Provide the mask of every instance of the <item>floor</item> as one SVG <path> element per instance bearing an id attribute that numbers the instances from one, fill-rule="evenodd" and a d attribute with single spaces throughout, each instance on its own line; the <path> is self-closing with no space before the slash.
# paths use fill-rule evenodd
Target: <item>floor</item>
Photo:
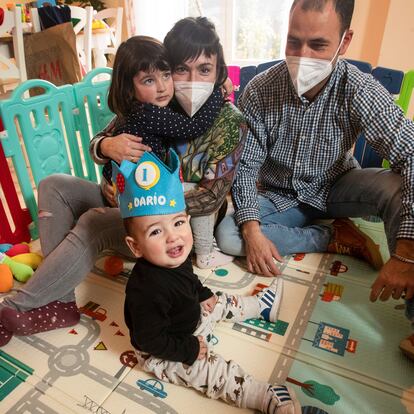
<path id="1" fill-rule="evenodd" d="M 273 383 L 288 382 L 301 400 L 303 414 L 393 414 L 414 413 L 414 363 L 405 358 L 398 349 L 399 340 L 411 333 L 405 317 L 403 300 L 371 304 L 368 299 L 370 285 L 377 275 L 367 264 L 353 258 L 324 254 L 289 256 L 281 267 L 284 280 L 284 292 L 279 320 L 275 323 L 252 320 L 242 323 L 220 323 L 215 332 L 215 351 L 238 362 L 249 372 L 261 380 Z M 80 323 L 72 328 L 43 333 L 30 337 L 14 337 L 8 345 L 0 349 L 0 412 L 13 414 L 90 413 L 130 414 L 135 413 L 245 413 L 253 411 L 234 408 L 219 401 L 210 400 L 192 390 L 157 381 L 136 367 L 128 333 L 123 321 L 123 294 L 131 263 L 124 263 L 122 273 L 112 277 L 105 272 L 108 258 L 104 256 L 97 263 L 95 268 L 77 290 L 77 303 L 83 313 Z M 244 271 L 242 263 L 233 263 L 222 268 L 196 271 L 202 281 L 214 290 L 224 290 L 240 294 L 252 294 L 258 284 L 269 284 L 269 280 Z M 386 255 L 385 240 L 381 223 L 360 220 L 356 223 L 371 235 Z"/>

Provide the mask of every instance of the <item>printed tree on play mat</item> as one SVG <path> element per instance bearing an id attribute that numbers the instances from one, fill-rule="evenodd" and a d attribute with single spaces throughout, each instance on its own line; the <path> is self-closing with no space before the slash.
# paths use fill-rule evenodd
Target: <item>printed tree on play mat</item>
<path id="1" fill-rule="evenodd" d="M 296 385 L 300 386 L 303 392 L 308 396 L 316 399 L 322 402 L 327 405 L 334 405 L 341 397 L 336 393 L 332 387 L 318 383 L 318 382 L 311 380 L 305 382 L 301 382 L 289 377 L 285 380 Z"/>

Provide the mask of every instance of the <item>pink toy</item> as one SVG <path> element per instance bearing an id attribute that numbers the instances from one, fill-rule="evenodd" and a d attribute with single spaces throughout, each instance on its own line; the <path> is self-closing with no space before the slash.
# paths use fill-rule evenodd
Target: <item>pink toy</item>
<path id="1" fill-rule="evenodd" d="M 30 251 L 30 248 L 28 244 L 21 243 L 17 244 L 16 244 L 8 250 L 7 249 L 6 253 L 8 257 L 12 257 L 18 255 L 31 252 Z"/>

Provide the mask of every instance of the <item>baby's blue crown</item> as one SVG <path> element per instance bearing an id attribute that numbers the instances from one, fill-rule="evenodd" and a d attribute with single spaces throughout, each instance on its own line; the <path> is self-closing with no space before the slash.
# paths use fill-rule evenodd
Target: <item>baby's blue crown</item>
<path id="1" fill-rule="evenodd" d="M 177 155 L 174 150 L 170 149 L 167 158 L 167 164 L 163 163 L 157 156 L 150 152 L 145 152 L 136 164 L 126 160 L 122 161 L 120 166 L 112 161 L 112 180 L 115 187 L 122 218 L 142 216 L 172 214 L 184 211 L 186 209 L 182 182 L 180 179 L 180 163 Z"/>

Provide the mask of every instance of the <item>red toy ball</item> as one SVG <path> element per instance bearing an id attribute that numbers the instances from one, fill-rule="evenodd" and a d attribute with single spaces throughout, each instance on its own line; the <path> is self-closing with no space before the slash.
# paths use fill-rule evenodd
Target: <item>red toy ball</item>
<path id="1" fill-rule="evenodd" d="M 104 265 L 104 269 L 106 273 L 112 276 L 116 276 L 122 272 L 124 264 L 123 260 L 119 257 L 115 256 L 110 256 L 105 259 Z"/>

